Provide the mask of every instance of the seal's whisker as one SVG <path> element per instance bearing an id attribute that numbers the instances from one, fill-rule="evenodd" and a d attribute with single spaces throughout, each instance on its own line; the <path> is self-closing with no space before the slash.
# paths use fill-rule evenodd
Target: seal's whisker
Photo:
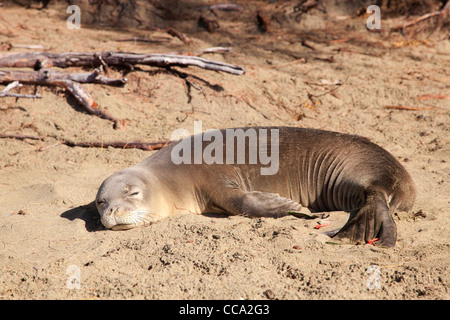
<path id="1" fill-rule="evenodd" d="M 142 222 L 145 225 L 151 224 L 153 222 L 160 219 L 160 216 L 157 214 L 149 211 L 145 209 L 136 209 L 138 210 L 134 210 L 133 212 L 138 221 Z"/>

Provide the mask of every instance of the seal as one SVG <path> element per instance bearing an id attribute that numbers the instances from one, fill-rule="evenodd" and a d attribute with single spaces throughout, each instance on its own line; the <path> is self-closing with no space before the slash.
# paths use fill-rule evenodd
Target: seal
<path id="1" fill-rule="evenodd" d="M 103 226 L 115 230 L 123 230 L 149 224 L 160 219 L 180 213 L 224 213 L 230 215 L 244 215 L 250 217 L 279 217 L 292 214 L 301 217 L 309 217 L 301 211 L 303 205 L 312 212 L 345 211 L 350 213 L 348 222 L 331 237 L 356 244 L 365 243 L 378 237 L 377 245 L 391 247 L 395 245 L 397 237 L 397 228 L 392 216 L 396 209 L 407 211 L 413 207 L 416 194 L 412 178 L 395 157 L 381 147 L 360 136 L 314 129 L 286 127 L 250 127 L 230 129 L 211 130 L 182 139 L 167 146 L 138 164 L 113 174 L 102 183 L 96 197 L 96 204 Z"/>

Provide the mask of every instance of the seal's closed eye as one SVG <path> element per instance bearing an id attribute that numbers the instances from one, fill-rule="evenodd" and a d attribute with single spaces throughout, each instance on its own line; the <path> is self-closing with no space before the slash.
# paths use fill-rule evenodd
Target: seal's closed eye
<path id="1" fill-rule="evenodd" d="M 128 192 L 126 196 L 129 199 L 142 199 L 143 196 L 142 191 L 143 190 L 137 189 L 133 189 Z"/>

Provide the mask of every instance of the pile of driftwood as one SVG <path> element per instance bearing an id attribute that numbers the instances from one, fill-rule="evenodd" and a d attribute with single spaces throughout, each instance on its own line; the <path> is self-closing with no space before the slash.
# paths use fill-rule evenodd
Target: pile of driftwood
<path id="1" fill-rule="evenodd" d="M 115 129 L 124 129 L 125 123 L 124 119 L 118 119 L 109 114 L 99 106 L 88 92 L 83 89 L 81 83 L 92 83 L 115 86 L 124 86 L 127 82 L 127 78 L 111 79 L 101 74 L 111 66 L 132 69 L 137 65 L 144 65 L 168 68 L 175 66 L 187 67 L 194 66 L 209 70 L 224 72 L 236 75 L 244 74 L 244 68 L 221 62 L 208 60 L 197 56 L 172 54 L 140 54 L 116 52 L 86 53 L 70 53 L 29 52 L 27 53 L 0 53 L 0 67 L 16 68 L 33 68 L 33 71 L 20 71 L 0 70 L 0 83 L 8 85 L 0 93 L 0 97 L 11 96 L 19 98 L 40 98 L 40 94 L 26 95 L 9 92 L 14 88 L 24 84 L 40 86 L 58 86 L 63 88 L 77 100 L 84 109 L 90 113 L 113 122 Z M 73 67 L 88 67 L 93 68 L 93 72 L 81 73 L 66 73 L 52 69 L 52 67 L 64 68 Z M 229 48 L 210 48 L 205 52 L 224 50 L 229 50 Z"/>

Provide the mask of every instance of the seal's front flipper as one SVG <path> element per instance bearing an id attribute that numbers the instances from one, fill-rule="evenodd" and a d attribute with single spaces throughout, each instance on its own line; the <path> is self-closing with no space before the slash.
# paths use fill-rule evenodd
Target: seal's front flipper
<path id="1" fill-rule="evenodd" d="M 371 240 L 378 238 L 376 244 L 385 247 L 392 247 L 395 245 L 397 236 L 397 228 L 387 205 L 385 197 L 381 192 L 369 191 L 366 198 L 365 205 L 357 211 L 350 213 L 350 218 L 346 224 L 333 238 L 344 240 L 345 239 L 353 243 L 358 244 L 367 243 Z"/>
<path id="2" fill-rule="evenodd" d="M 325 218 L 329 216 L 329 214 L 323 213 L 325 214 L 320 214 L 312 213 L 308 210 L 303 210 L 304 208 L 300 211 L 292 211 L 294 210 L 287 211 L 287 213 L 298 218 L 304 219 L 308 219 Z"/>
<path id="3" fill-rule="evenodd" d="M 303 208 L 300 204 L 290 199 L 279 196 L 278 194 L 262 192 L 257 191 L 247 192 L 235 189 L 229 199 L 221 199 L 224 201 L 220 201 L 223 210 L 232 215 L 243 215 L 251 217 L 280 217 L 288 215 L 292 212 L 298 212 Z"/>

